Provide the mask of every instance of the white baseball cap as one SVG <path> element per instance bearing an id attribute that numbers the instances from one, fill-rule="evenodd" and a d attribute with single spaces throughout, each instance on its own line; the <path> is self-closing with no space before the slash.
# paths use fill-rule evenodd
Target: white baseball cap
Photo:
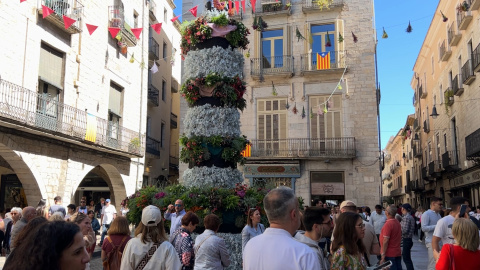
<path id="1" fill-rule="evenodd" d="M 162 217 L 161 212 L 159 208 L 153 205 L 149 205 L 142 210 L 142 214 L 141 221 L 145 226 L 156 226 L 162 221 Z"/>

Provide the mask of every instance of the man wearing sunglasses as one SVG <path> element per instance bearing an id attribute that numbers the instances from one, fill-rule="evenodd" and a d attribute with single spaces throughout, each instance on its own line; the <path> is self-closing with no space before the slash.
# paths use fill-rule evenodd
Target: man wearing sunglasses
<path id="1" fill-rule="evenodd" d="M 175 205 L 170 204 L 167 209 L 167 210 L 164 214 L 164 218 L 171 221 L 170 234 L 171 235 L 181 226 L 181 222 L 182 218 L 185 214 L 184 205 L 182 200 L 179 199 L 175 201 Z"/>
<path id="2" fill-rule="evenodd" d="M 330 265 L 327 251 L 319 246 L 319 242 L 322 238 L 331 236 L 333 229 L 333 223 L 330 217 L 330 210 L 319 206 L 317 207 L 310 207 L 306 209 L 303 215 L 303 223 L 305 227 L 306 232 L 299 231 L 295 234 L 294 238 L 298 241 L 305 244 L 317 253 L 320 264 L 320 270 L 328 270 Z"/>

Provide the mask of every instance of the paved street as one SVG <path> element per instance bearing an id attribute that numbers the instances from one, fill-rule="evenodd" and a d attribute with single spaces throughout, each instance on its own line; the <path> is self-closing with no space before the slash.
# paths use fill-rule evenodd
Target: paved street
<path id="1" fill-rule="evenodd" d="M 412 258 L 415 268 L 421 270 L 427 269 L 428 260 L 428 256 L 426 248 L 424 244 L 419 242 L 417 237 L 414 235 L 414 244 L 412 250 Z M 100 253 L 101 249 L 97 246 L 95 250 L 94 255 L 91 261 L 91 265 L 90 270 L 103 270 L 102 263 L 100 257 Z M 5 257 L 0 257 L 0 266 L 2 269 L 5 261 Z M 406 268 L 402 260 L 403 269 L 407 269 Z M 99 236 L 97 238 L 97 244 L 100 240 Z"/>

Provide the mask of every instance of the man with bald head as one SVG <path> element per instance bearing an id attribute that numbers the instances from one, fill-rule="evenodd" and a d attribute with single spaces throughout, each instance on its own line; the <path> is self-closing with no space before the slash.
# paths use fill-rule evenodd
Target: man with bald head
<path id="1" fill-rule="evenodd" d="M 171 221 L 170 234 L 171 236 L 179 227 L 180 229 L 182 217 L 185 215 L 184 204 L 182 200 L 179 199 L 175 201 L 175 205 L 170 204 L 167 209 L 167 210 L 164 214 L 164 218 Z"/>
<path id="2" fill-rule="evenodd" d="M 17 222 L 15 224 L 12 229 L 11 234 L 11 243 L 13 244 L 16 236 L 26 225 L 29 221 L 36 217 L 36 209 L 31 206 L 27 206 L 29 207 L 25 207 L 22 211 L 22 215 L 21 219 Z M 10 248 L 14 248 L 13 246 Z"/>
<path id="3" fill-rule="evenodd" d="M 282 186 L 272 190 L 265 196 L 263 201 L 266 214 L 270 224 L 270 227 L 266 229 L 264 233 L 251 239 L 246 245 L 243 255 L 243 270 L 255 270 L 259 269 L 266 270 L 289 269 L 303 270 L 306 269 L 320 269 L 320 265 L 317 253 L 306 245 L 295 240 L 293 236 L 300 225 L 300 216 L 298 200 L 293 190 L 287 187 Z"/>

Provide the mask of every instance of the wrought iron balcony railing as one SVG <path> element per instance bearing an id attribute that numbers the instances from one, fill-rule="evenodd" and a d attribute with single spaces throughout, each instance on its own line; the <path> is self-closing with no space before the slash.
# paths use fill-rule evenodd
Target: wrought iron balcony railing
<path id="1" fill-rule="evenodd" d="M 131 27 L 128 23 L 125 22 L 125 18 L 124 11 L 122 6 L 109 6 L 109 24 L 108 22 L 109 27 L 121 28 L 122 42 L 125 42 L 128 47 L 132 47 L 136 46 L 137 42 L 137 40 L 135 36 L 131 30 L 130 31 Z"/>
<path id="2" fill-rule="evenodd" d="M 480 70 L 480 42 L 472 53 L 472 62 L 473 70 L 476 72 Z M 478 1 L 480 0 L 476 0 Z"/>
<path id="3" fill-rule="evenodd" d="M 151 154 L 155 156 L 160 156 L 160 141 L 157 140 L 152 137 L 147 135 L 146 138 L 146 152 Z"/>
<path id="4" fill-rule="evenodd" d="M 448 151 L 443 154 L 442 155 L 442 167 L 447 171 L 454 171 L 458 170 L 458 151 Z"/>
<path id="5" fill-rule="evenodd" d="M 353 158 L 356 156 L 355 137 L 342 137 L 340 138 L 321 138 L 317 139 L 309 138 L 280 139 L 276 140 L 257 140 L 259 139 L 250 140 L 251 146 L 251 157 L 268 157 L 289 158 L 293 157 L 306 158 L 326 157 L 324 158 Z"/>
<path id="6" fill-rule="evenodd" d="M 440 172 L 444 169 L 442 169 L 442 165 L 440 160 L 432 160 L 428 165 L 428 175 L 434 178 L 436 178 L 440 176 Z"/>
<path id="7" fill-rule="evenodd" d="M 302 54 L 300 60 L 300 66 L 301 72 L 310 71 L 325 71 L 330 69 L 334 69 L 345 68 L 346 62 L 346 51 L 331 51 L 328 57 L 329 57 L 330 61 L 329 62 L 329 66 L 326 65 L 324 61 L 323 62 L 319 54 L 320 62 L 317 61 L 317 53 L 312 53 Z"/>
<path id="8" fill-rule="evenodd" d="M 473 71 L 472 62 L 469 58 L 462 67 L 461 69 L 461 73 L 463 81 L 463 84 L 469 85 L 474 81 L 476 77 Z M 473 55 L 472 56 L 473 58 Z"/>
<path id="9" fill-rule="evenodd" d="M 471 11 L 457 11 L 457 21 L 458 29 L 461 30 L 466 30 L 468 27 L 473 18 L 472 14 L 471 16 Z M 469 0 L 468 0 L 463 1 L 468 3 L 471 1 Z"/>
<path id="10" fill-rule="evenodd" d="M 75 0 L 42 0 L 38 2 L 40 5 L 38 9 L 39 14 L 43 14 L 43 11 L 41 5 L 43 5 L 55 11 L 55 13 L 48 16 L 45 19 L 51 22 L 64 31 L 68 32 L 70 34 L 74 34 L 82 32 L 82 27 L 83 5 L 79 1 Z M 64 26 L 63 15 L 75 20 L 77 21 L 74 23 L 66 30 Z"/>
<path id="11" fill-rule="evenodd" d="M 464 88 L 462 87 L 460 87 L 458 75 L 456 75 L 452 80 L 452 89 L 454 93 L 454 95 L 459 96 L 464 93 Z"/>
<path id="12" fill-rule="evenodd" d="M 172 113 L 171 112 L 170 119 L 170 124 L 171 128 L 176 129 L 178 125 L 177 118 L 178 118 L 176 114 Z"/>
<path id="13" fill-rule="evenodd" d="M 390 195 L 393 196 L 398 196 L 402 194 L 403 190 L 404 189 L 400 187 L 400 188 L 395 189 L 390 192 Z"/>
<path id="14" fill-rule="evenodd" d="M 442 61 L 448 61 L 452 53 L 445 40 L 443 40 L 440 46 L 439 51 L 439 56 Z"/>
<path id="15" fill-rule="evenodd" d="M 154 21 L 156 20 L 156 4 L 154 0 L 148 0 L 149 6 L 149 15 L 151 20 Z"/>
<path id="16" fill-rule="evenodd" d="M 424 185 L 423 180 L 417 180 L 410 182 L 412 183 L 411 190 L 415 192 L 420 192 L 424 190 Z"/>
<path id="17" fill-rule="evenodd" d="M 294 71 L 294 57 L 290 55 L 283 55 L 281 56 L 272 56 L 260 58 L 252 58 L 250 62 L 251 62 L 251 76 L 274 75 L 284 75 L 286 74 L 293 75 Z"/>
<path id="18" fill-rule="evenodd" d="M 121 126 L 117 123 L 103 119 L 58 101 L 57 96 L 53 97 L 46 94 L 41 94 L 4 80 L 0 78 L 0 116 L 5 121 L 12 122 L 49 133 L 54 133 L 68 139 L 72 139 L 84 143 L 92 144 L 124 152 L 138 156 L 143 156 L 144 152 L 145 139 L 144 135 L 139 136 L 139 133 Z"/>
<path id="19" fill-rule="evenodd" d="M 425 99 L 426 98 L 428 93 L 427 93 L 426 89 L 423 89 L 423 85 L 420 85 L 418 88 L 419 97 L 422 99 Z"/>
<path id="20" fill-rule="evenodd" d="M 159 105 L 159 90 L 151 83 L 150 82 L 148 89 L 148 100 L 156 107 L 160 106 Z"/>
<path id="21" fill-rule="evenodd" d="M 343 8 L 344 4 L 344 0 L 335 0 L 320 2 L 322 1 L 308 0 L 303 0 L 302 3 L 302 8 L 303 12 L 316 11 L 329 11 Z"/>
<path id="22" fill-rule="evenodd" d="M 268 16 L 282 14 L 290 14 L 291 8 L 291 4 L 287 4 L 285 0 L 276 1 L 274 0 L 262 0 L 261 3 L 261 8 L 257 8 L 255 12 L 255 14 L 257 14 L 263 16 Z"/>
<path id="23" fill-rule="evenodd" d="M 447 33 L 448 39 L 448 44 L 451 46 L 456 46 L 460 40 L 462 35 L 461 34 L 456 25 L 454 21 L 449 28 Z"/>
<path id="24" fill-rule="evenodd" d="M 159 45 L 157 41 L 152 37 L 150 37 L 149 42 L 149 60 L 159 60 Z"/>

